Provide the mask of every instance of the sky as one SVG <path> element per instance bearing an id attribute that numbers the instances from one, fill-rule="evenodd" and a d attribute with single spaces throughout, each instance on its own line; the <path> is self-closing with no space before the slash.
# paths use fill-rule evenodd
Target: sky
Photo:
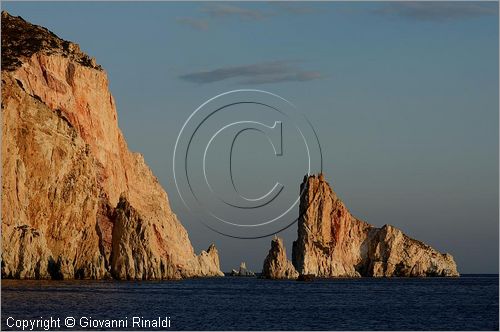
<path id="1" fill-rule="evenodd" d="M 2 2 L 2 8 L 29 21 L 46 27 L 62 38 L 76 42 L 106 70 L 117 107 L 119 123 L 131 150 L 141 152 L 169 195 L 172 208 L 186 228 L 197 253 L 214 241 L 219 250 L 223 271 L 229 271 L 244 260 L 251 270 L 260 271 L 272 237 L 245 240 L 226 237 L 210 230 L 183 203 L 174 182 L 172 158 L 177 137 L 190 114 L 208 99 L 233 89 L 260 89 L 279 95 L 292 103 L 306 116 L 317 135 L 321 145 L 324 175 L 353 215 L 376 226 L 391 224 L 413 237 L 454 256 L 460 273 L 498 273 L 499 251 L 499 155 L 498 4 L 493 2 L 435 2 L 427 3 L 370 2 L 255 3 L 241 2 L 146 2 L 87 2 Z M 296 193 L 302 180 L 302 163 L 288 160 L 285 165 L 279 164 L 264 136 L 247 133 L 241 137 L 233 168 L 238 188 L 247 196 L 259 196 L 269 190 L 274 176 L 283 175 L 285 185 Z M 297 229 L 294 225 L 280 233 L 290 256 Z M 283 149 L 291 156 L 300 152 L 299 143 L 284 144 Z M 223 179 L 220 173 L 213 182 Z"/>

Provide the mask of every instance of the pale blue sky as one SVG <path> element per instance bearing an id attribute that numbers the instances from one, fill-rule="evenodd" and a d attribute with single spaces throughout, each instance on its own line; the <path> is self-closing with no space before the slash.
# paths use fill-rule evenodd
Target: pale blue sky
<path id="1" fill-rule="evenodd" d="M 49 29 L 61 37 L 76 42 L 106 69 L 118 108 L 119 122 L 131 149 L 141 152 L 168 192 L 172 206 L 187 229 L 197 252 L 213 241 L 219 246 L 223 270 L 229 270 L 245 259 L 251 269 L 259 271 L 270 246 L 270 238 L 255 240 L 234 240 L 208 231 L 186 211 L 177 195 L 173 181 L 171 159 L 177 134 L 190 113 L 207 99 L 219 93 L 238 88 L 260 88 L 276 93 L 292 101 L 310 120 L 322 144 L 326 177 L 354 215 L 377 226 L 388 223 L 400 228 L 410 235 L 454 256 L 462 273 L 498 273 L 498 88 L 498 3 L 287 3 L 118 3 L 24 3 L 2 2 L 3 9 Z M 297 229 L 293 227 L 282 233 L 289 253 Z M 261 161 L 248 158 L 248 163 L 261 166 Z M 247 180 L 256 184 L 251 171 Z"/>

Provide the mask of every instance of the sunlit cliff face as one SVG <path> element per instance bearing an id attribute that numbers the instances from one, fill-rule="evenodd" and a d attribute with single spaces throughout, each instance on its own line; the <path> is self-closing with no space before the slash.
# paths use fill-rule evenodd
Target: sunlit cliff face
<path id="1" fill-rule="evenodd" d="M 195 255 L 186 231 L 170 208 L 167 196 L 140 154 L 130 152 L 118 126 L 115 104 L 109 91 L 106 73 L 89 57 L 80 51 L 77 45 L 60 39 L 49 31 L 2 12 L 2 219 L 3 252 L 2 276 L 18 278 L 85 278 L 158 279 L 221 275 L 217 250 L 213 248 L 199 256 Z"/>

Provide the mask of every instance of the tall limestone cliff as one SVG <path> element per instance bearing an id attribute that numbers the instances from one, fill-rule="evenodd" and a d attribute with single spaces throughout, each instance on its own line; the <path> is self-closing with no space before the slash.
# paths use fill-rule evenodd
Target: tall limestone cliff
<path id="1" fill-rule="evenodd" d="M 377 228 L 352 216 L 348 210 L 329 185 L 322 174 L 305 177 L 300 189 L 305 191 L 301 198 L 297 240 L 293 242 L 292 262 L 297 274 L 314 275 L 321 278 L 342 277 L 422 277 L 435 276 L 452 277 L 459 276 L 453 257 L 449 254 L 442 254 L 425 244 L 407 236 L 398 229 L 389 225 Z M 281 279 L 294 273 L 289 271 L 285 274 L 282 267 L 288 265 L 283 243 L 274 241 L 264 264 L 263 275 L 268 278 Z"/>
<path id="2" fill-rule="evenodd" d="M 139 153 L 131 153 L 118 126 L 114 99 L 110 93 L 106 74 L 94 59 L 81 52 L 77 44 L 62 40 L 48 30 L 2 11 L 2 211 L 2 278 L 100 278 L 113 277 L 121 279 L 164 279 L 203 276 L 221 276 L 218 253 L 213 245 L 198 256 L 194 252 L 186 231 L 170 208 L 167 195 Z"/>

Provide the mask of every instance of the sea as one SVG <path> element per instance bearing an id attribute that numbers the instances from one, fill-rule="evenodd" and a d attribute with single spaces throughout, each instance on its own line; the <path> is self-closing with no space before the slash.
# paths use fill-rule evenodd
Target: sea
<path id="1" fill-rule="evenodd" d="M 310 330 L 499 330 L 499 275 L 464 275 L 459 278 L 372 278 L 317 280 L 310 282 L 269 280 L 244 277 L 229 277 L 172 281 L 47 281 L 1 280 L 1 330 L 59 330 Z"/>

